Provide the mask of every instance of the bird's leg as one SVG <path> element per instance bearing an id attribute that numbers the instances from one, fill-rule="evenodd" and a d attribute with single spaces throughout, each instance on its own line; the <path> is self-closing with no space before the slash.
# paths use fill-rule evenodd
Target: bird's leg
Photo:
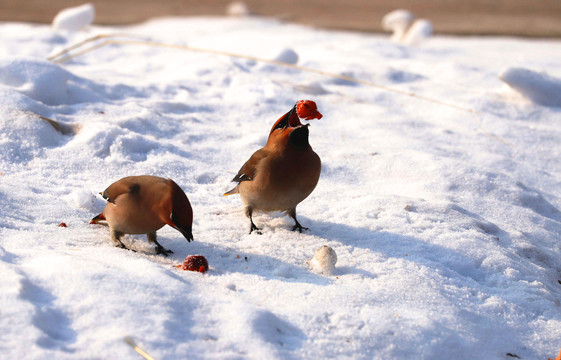
<path id="1" fill-rule="evenodd" d="M 289 216 L 294 219 L 295 223 L 294 228 L 293 226 L 292 231 L 296 231 L 297 229 L 301 234 L 303 230 L 310 230 L 308 229 L 310 228 L 304 227 L 298 222 L 296 215 L 296 208 L 292 208 L 288 213 Z"/>
<path id="2" fill-rule="evenodd" d="M 153 243 L 156 245 L 155 250 L 157 254 L 165 255 L 167 258 L 168 254 L 172 254 L 173 252 L 172 250 L 168 250 L 166 249 L 157 242 L 157 237 L 156 232 L 152 232 L 147 234 L 147 236 L 149 243 Z"/>
<path id="3" fill-rule="evenodd" d="M 252 219 L 252 216 L 253 210 L 251 207 L 247 206 L 246 209 L 246 215 L 249 217 L 251 225 L 249 234 L 250 234 L 255 230 L 257 234 L 261 235 L 261 229 L 258 228 L 254 223 Z"/>
<path id="4" fill-rule="evenodd" d="M 135 250 L 129 249 L 122 243 L 120 239 L 124 234 L 124 233 L 118 231 L 113 229 L 110 229 L 111 239 L 114 243 L 116 247 L 133 251 L 135 252 Z"/>

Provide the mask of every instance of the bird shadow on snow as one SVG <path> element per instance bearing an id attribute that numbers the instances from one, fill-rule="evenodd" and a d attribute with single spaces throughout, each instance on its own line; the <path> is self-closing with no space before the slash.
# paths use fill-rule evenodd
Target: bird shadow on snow
<path id="1" fill-rule="evenodd" d="M 261 235 L 248 235 L 244 233 L 239 234 L 238 240 L 233 238 L 230 246 L 223 246 L 216 243 L 202 241 L 197 239 L 189 243 L 179 236 L 158 234 L 158 242 L 165 248 L 174 252 L 166 257 L 156 254 L 153 244 L 149 244 L 144 235 L 125 235 L 122 240 L 126 247 L 132 250 L 137 254 L 160 264 L 180 265 L 188 255 L 195 255 L 200 254 L 205 256 L 209 264 L 208 275 L 221 275 L 227 273 L 238 273 L 261 276 L 268 280 L 274 280 L 298 283 L 312 283 L 318 285 L 327 285 L 332 283 L 333 279 L 311 272 L 305 265 L 305 260 L 300 264 L 289 263 L 273 256 L 258 254 L 237 248 L 235 243 L 241 238 L 248 236 L 255 236 L 257 240 L 267 243 L 268 232 Z M 112 246 L 107 232 L 106 237 L 102 242 L 108 246 Z M 292 231 L 286 230 L 292 235 Z M 271 246 L 277 246 L 271 243 Z"/>
<path id="2" fill-rule="evenodd" d="M 471 279 L 479 284 L 485 276 L 484 272 L 479 269 L 481 263 L 469 259 L 462 253 L 436 244 L 432 244 L 410 236 L 387 232 L 374 230 L 362 227 L 356 227 L 344 224 L 307 219 L 306 221 L 314 231 L 314 234 L 327 240 L 340 243 L 355 248 L 362 248 L 383 255 L 379 262 L 385 262 L 387 258 L 400 259 L 437 270 L 442 275 L 450 278 L 461 277 Z M 362 269 L 354 267 L 339 267 L 339 274 L 353 272 L 366 275 L 375 279 L 376 275 Z"/>
<path id="3" fill-rule="evenodd" d="M 207 258 L 210 268 L 208 274 L 213 275 L 221 275 L 225 273 L 239 273 L 259 276 L 269 280 L 276 280 L 285 282 L 300 283 L 312 283 L 318 285 L 328 285 L 333 281 L 329 278 L 313 273 L 302 264 L 302 266 L 289 263 L 275 257 L 271 256 L 244 251 L 235 247 L 235 239 L 232 243 L 233 247 L 226 247 L 216 244 L 199 241 L 195 241 L 188 244 L 182 245 L 180 240 L 167 242 L 166 247 L 175 252 L 169 258 L 177 259 L 180 264 L 185 257 L 178 254 L 202 254 Z M 252 236 L 267 236 L 265 235 L 249 235 Z M 267 238 L 262 240 L 266 242 Z"/>

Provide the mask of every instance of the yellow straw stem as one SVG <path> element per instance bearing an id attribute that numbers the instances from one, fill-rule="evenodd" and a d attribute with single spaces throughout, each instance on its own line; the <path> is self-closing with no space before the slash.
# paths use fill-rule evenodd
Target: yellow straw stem
<path id="1" fill-rule="evenodd" d="M 267 59 L 224 51 L 194 47 L 186 45 L 174 44 L 143 40 L 107 40 L 74 54 L 59 58 L 63 55 L 88 43 L 101 39 L 113 37 L 123 37 L 127 35 L 111 34 L 98 35 L 75 44 L 48 58 L 58 64 L 63 63 L 80 56 L 105 46 L 114 44 L 121 45 L 138 45 L 167 48 L 187 50 L 197 52 L 207 53 L 243 59 L 295 69 L 306 72 L 314 73 L 329 77 L 335 78 L 352 82 L 415 98 L 469 113 L 480 113 L 475 110 L 459 106 L 435 99 L 409 92 L 377 84 L 372 82 L 330 72 L 283 62 L 275 60 Z"/>
<path id="2" fill-rule="evenodd" d="M 154 358 L 152 357 L 136 345 L 136 343 L 130 337 L 126 337 L 124 340 L 127 344 L 133 348 L 137 353 L 141 355 L 144 359 L 149 360 L 154 360 Z"/>
<path id="3" fill-rule="evenodd" d="M 174 44 L 145 40 L 117 40 L 109 39 L 78 52 L 74 54 L 69 54 L 71 51 L 82 47 L 88 43 L 103 39 L 119 37 L 140 38 L 140 36 L 121 34 L 102 34 L 82 41 L 69 47 L 50 57 L 48 59 L 58 64 L 65 62 L 108 45 L 136 45 L 157 47 L 186 50 L 197 52 L 219 55 L 265 63 L 299 70 L 304 72 L 315 73 L 320 75 L 344 80 L 356 83 L 409 97 L 469 113 L 473 115 L 482 115 L 480 111 L 460 106 L 407 91 L 402 90 L 347 76 L 316 69 L 283 62 L 275 60 L 267 59 L 224 51 L 194 47 L 186 45 Z M 495 134 L 489 133 L 482 128 L 481 124 L 477 124 L 481 131 L 486 135 L 506 145 L 511 145 Z M 67 54 L 67 56 L 60 57 Z"/>

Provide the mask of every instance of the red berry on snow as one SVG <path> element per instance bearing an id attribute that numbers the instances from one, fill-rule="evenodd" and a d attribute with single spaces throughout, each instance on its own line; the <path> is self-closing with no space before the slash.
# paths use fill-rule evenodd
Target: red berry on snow
<path id="1" fill-rule="evenodd" d="M 190 255 L 185 258 L 183 265 L 181 267 L 183 270 L 196 271 L 203 273 L 207 271 L 209 266 L 207 261 L 205 257 L 201 255 Z"/>

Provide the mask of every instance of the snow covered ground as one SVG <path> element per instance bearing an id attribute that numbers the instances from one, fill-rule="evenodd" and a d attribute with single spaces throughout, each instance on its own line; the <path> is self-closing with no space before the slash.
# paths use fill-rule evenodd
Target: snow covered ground
<path id="1" fill-rule="evenodd" d="M 556 356 L 561 345 L 561 108 L 532 103 L 497 78 L 504 68 L 527 68 L 561 78 L 561 41 L 484 38 L 432 37 L 417 48 L 391 43 L 388 36 L 319 30 L 265 19 L 188 18 L 162 19 L 123 28 L 90 27 L 81 32 L 54 32 L 49 26 L 1 22 L 0 63 L 0 351 L 3 359 L 137 359 L 141 357 L 123 340 L 128 336 L 155 359 L 545 359 Z M 322 174 L 317 189 L 298 207 L 300 223 L 312 229 L 302 234 L 291 232 L 292 220 L 282 216 L 259 215 L 254 218 L 264 235 L 248 234 L 249 226 L 238 196 L 221 197 L 245 159 L 264 144 L 272 123 L 301 99 L 315 100 L 324 118 L 310 122 L 310 142 L 323 161 Z M 160 243 L 175 252 L 169 258 L 156 255 L 143 236 L 126 236 L 124 242 L 137 252 L 112 247 L 107 227 L 87 224 L 105 205 L 98 193 L 121 176 L 151 174 L 174 179 L 189 196 L 195 213 L 193 243 L 187 243 L 181 234 L 168 226 L 159 231 Z M 94 34 L 115 32 L 144 37 L 156 41 L 225 51 L 271 59 L 288 57 L 302 66 L 344 75 L 452 104 L 476 112 L 468 112 L 350 81 L 243 59 L 179 49 L 127 44 L 105 46 L 59 65 L 46 60 L 47 56 Z M 323 244 L 334 248 L 338 260 L 332 276 L 314 271 L 307 262 Z M 211 268 L 205 275 L 176 269 L 187 254 L 203 254 Z M 60 132 L 39 116 L 58 121 Z"/>

